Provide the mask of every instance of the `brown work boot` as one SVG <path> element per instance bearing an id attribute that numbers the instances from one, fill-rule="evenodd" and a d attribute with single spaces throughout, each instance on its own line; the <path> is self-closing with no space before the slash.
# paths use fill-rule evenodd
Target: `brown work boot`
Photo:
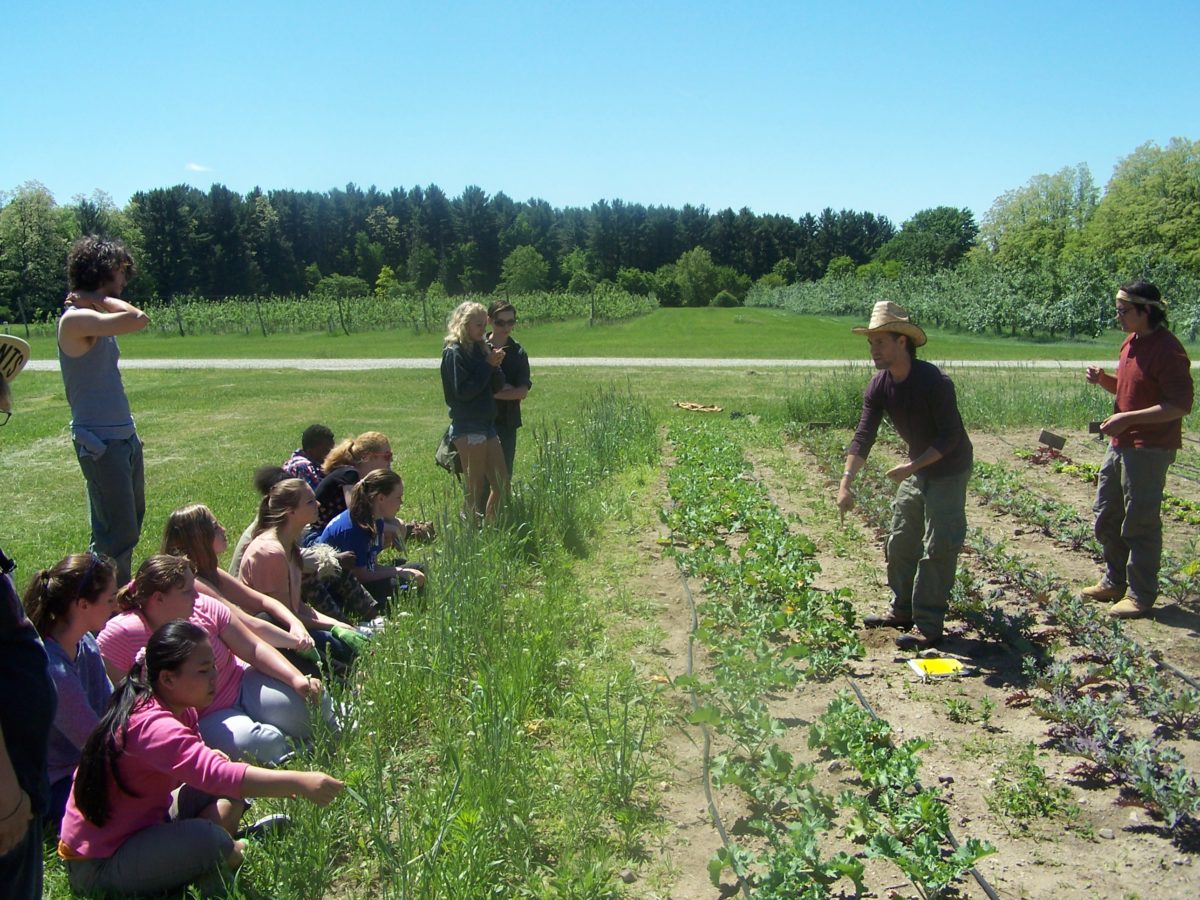
<path id="1" fill-rule="evenodd" d="M 1145 617 L 1151 614 L 1154 605 L 1143 603 L 1130 595 L 1108 608 L 1108 614 L 1113 617 L 1123 619 L 1132 619 Z"/>
<path id="2" fill-rule="evenodd" d="M 901 615 L 894 607 L 884 614 L 867 615 L 862 622 L 866 628 L 895 627 L 906 630 L 912 627 L 913 621 L 910 615 Z"/>
<path id="3" fill-rule="evenodd" d="M 1103 579 L 1094 585 L 1081 589 L 1080 594 L 1083 598 L 1096 601 L 1105 601 L 1118 600 L 1125 595 L 1126 588 L 1113 586 Z"/>
<path id="4" fill-rule="evenodd" d="M 935 635 L 923 633 L 919 628 L 915 633 L 904 634 L 898 635 L 895 639 L 896 646 L 900 649 L 905 650 L 923 651 L 940 645 L 944 639 L 941 633 Z"/>

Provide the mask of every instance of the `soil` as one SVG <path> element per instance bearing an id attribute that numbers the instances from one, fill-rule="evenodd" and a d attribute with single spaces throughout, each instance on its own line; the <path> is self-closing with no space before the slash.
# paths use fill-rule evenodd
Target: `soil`
<path id="1" fill-rule="evenodd" d="M 905 664 L 909 656 L 894 649 L 895 629 L 862 630 L 865 656 L 853 663 L 849 675 L 875 712 L 892 724 L 897 739 L 924 738 L 922 782 L 939 786 L 949 807 L 956 839 L 983 838 L 996 846 L 997 853 L 980 861 L 978 871 L 1002 897 L 1200 897 L 1200 842 L 1168 837 L 1159 822 L 1141 806 L 1124 805 L 1118 789 L 1081 776 L 1078 759 L 1058 751 L 1049 739 L 1046 723 L 1025 706 L 1005 704 L 1021 686 L 1021 659 L 1007 647 L 973 633 L 962 623 L 949 622 L 941 655 L 960 658 L 974 674 L 959 679 L 922 683 Z M 850 588 L 860 618 L 887 605 L 881 537 L 852 514 L 840 525 L 832 501 L 836 486 L 822 475 L 816 461 L 798 446 L 748 451 L 757 475 L 782 511 L 795 514 L 815 546 L 822 569 L 815 588 Z M 683 725 L 666 740 L 672 771 L 659 788 L 666 831 L 655 863 L 670 877 L 630 887 L 638 897 L 717 898 L 739 892 L 728 872 L 719 890 L 709 883 L 706 864 L 722 843 L 706 804 L 703 773 L 703 737 L 698 728 Z M 1038 747 L 1038 761 L 1053 783 L 1069 787 L 1079 812 L 1070 828 L 1060 819 L 1022 831 L 990 810 L 986 801 L 998 766 L 1016 749 L 1031 742 Z M 687 671 L 691 617 L 688 595 L 704 603 L 700 584 L 683 582 L 671 558 L 662 553 L 665 525 L 638 538 L 650 562 L 636 577 L 636 591 L 659 602 L 658 623 L 665 635 L 653 662 L 671 679 Z M 969 523 L 1023 556 L 1031 565 L 1050 569 L 1076 586 L 1094 582 L 1100 570 L 1097 561 L 969 499 Z M 832 792 L 855 784 L 847 771 L 834 771 L 807 748 L 807 726 L 849 685 L 847 679 L 827 684 L 804 684 L 793 694 L 768 698 L 774 716 L 792 726 L 779 742 L 798 759 L 817 763 L 819 787 Z M 1188 598 L 1183 605 L 1163 601 L 1153 618 L 1129 623 L 1129 634 L 1191 674 L 1200 673 L 1200 598 Z M 1027 484 L 1091 517 L 1092 488 L 1085 483 L 1023 462 L 1012 455 L 1015 447 L 1036 448 L 1036 433 L 972 434 L 978 460 L 1003 463 L 1027 475 Z M 890 862 L 864 859 L 870 897 L 917 897 L 915 889 Z M 736 789 L 715 792 L 716 808 L 733 841 L 755 847 L 745 828 L 746 806 Z M 946 699 L 968 700 L 977 709 L 984 698 L 996 705 L 987 724 L 950 721 Z M 1078 461 L 1099 462 L 1104 448 L 1073 435 L 1065 451 Z M 1195 529 L 1169 520 L 1165 525 L 1165 546 L 1182 552 Z M 1200 770 L 1200 750 L 1194 741 L 1174 740 L 1192 771 Z M 830 832 L 821 846 L 823 854 L 861 849 Z M 1173 478 L 1167 490 L 1195 500 L 1200 494 L 1195 483 Z M 985 897 L 983 889 L 969 876 L 957 885 L 958 897 Z M 702 678 L 708 664 L 698 643 L 693 649 L 692 664 Z M 983 570 L 965 553 L 959 565 Z M 686 698 L 680 697 L 680 716 L 687 715 Z"/>

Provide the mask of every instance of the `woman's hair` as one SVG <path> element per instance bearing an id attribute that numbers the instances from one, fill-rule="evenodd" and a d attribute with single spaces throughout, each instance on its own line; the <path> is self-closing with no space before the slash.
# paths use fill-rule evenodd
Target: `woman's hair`
<path id="1" fill-rule="evenodd" d="M 368 455 L 387 453 L 390 449 L 390 442 L 387 436 L 379 432 L 369 431 L 352 438 L 346 439 L 334 446 L 322 463 L 323 470 L 328 473 L 336 468 L 354 465 Z"/>
<path id="2" fill-rule="evenodd" d="M 1137 302 L 1141 298 L 1156 304 L 1162 302 L 1161 293 L 1157 286 L 1143 279 L 1138 279 L 1129 283 L 1121 285 L 1120 290 L 1130 296 L 1132 302 L 1148 314 L 1148 323 L 1151 328 L 1156 328 L 1167 323 L 1167 314 L 1164 308 L 1143 302 Z"/>
<path id="3" fill-rule="evenodd" d="M 512 303 L 507 300 L 502 299 L 498 299 L 491 302 L 487 308 L 488 319 L 493 320 L 498 317 L 501 313 L 511 310 L 515 316 L 516 311 Z"/>
<path id="4" fill-rule="evenodd" d="M 256 491 L 261 495 L 266 495 L 275 484 L 290 477 L 281 466 L 267 465 L 255 469 L 253 481 Z"/>
<path id="5" fill-rule="evenodd" d="M 487 316 L 487 310 L 482 304 L 472 301 L 466 301 L 457 306 L 450 314 L 447 325 L 447 333 L 444 339 L 444 346 L 449 346 L 456 343 L 469 350 L 482 342 L 471 342 L 467 332 L 467 325 L 470 318 L 479 315 Z"/>
<path id="6" fill-rule="evenodd" d="M 171 512 L 167 520 L 162 538 L 161 553 L 171 555 L 186 557 L 190 559 L 199 575 L 209 580 L 214 579 L 219 562 L 213 547 L 219 522 L 209 508 L 202 504 L 193 504 Z"/>
<path id="7" fill-rule="evenodd" d="M 372 513 L 372 505 L 377 497 L 388 496 L 398 487 L 402 487 L 403 481 L 400 475 L 392 470 L 380 469 L 369 473 L 353 486 L 350 498 L 349 515 L 352 522 L 370 533 L 373 537 L 376 536 L 375 519 Z"/>
<path id="8" fill-rule="evenodd" d="M 89 552 L 68 555 L 51 568 L 42 569 L 33 576 L 24 593 L 23 602 L 27 615 L 42 636 L 47 637 L 56 623 L 66 617 L 69 608 L 77 601 L 95 602 L 99 595 L 114 583 L 116 576 L 116 564 L 108 557 Z"/>
<path id="9" fill-rule="evenodd" d="M 259 508 L 257 520 L 252 533 L 254 538 L 270 529 L 276 529 L 285 522 L 289 513 L 298 508 L 308 484 L 299 478 L 288 478 L 275 483 L 264 496 Z M 297 564 L 302 564 L 298 546 L 294 544 L 290 552 Z"/>
<path id="10" fill-rule="evenodd" d="M 133 579 L 118 591 L 116 599 L 119 608 L 123 611 L 142 609 L 155 593 L 163 593 L 186 584 L 188 572 L 195 574 L 196 570 L 195 564 L 186 556 L 159 554 L 148 558 L 142 563 Z"/>
<path id="11" fill-rule="evenodd" d="M 134 710 L 156 690 L 161 674 L 166 671 L 177 671 L 199 646 L 209 641 L 206 632 L 201 628 L 185 620 L 174 620 L 158 628 L 149 638 L 143 658 L 137 659 L 128 674 L 116 687 L 103 716 L 84 744 L 73 788 L 76 806 L 87 821 L 102 828 L 110 817 L 108 779 L 110 774 L 118 789 L 128 796 L 140 796 L 121 780 L 117 763 L 124 750 L 129 719 Z"/>
<path id="12" fill-rule="evenodd" d="M 71 290 L 96 290 L 106 283 L 116 272 L 123 268 L 128 270 L 130 279 L 135 275 L 133 258 L 122 242 L 92 235 L 79 238 L 70 248 L 67 259 L 68 284 Z"/>

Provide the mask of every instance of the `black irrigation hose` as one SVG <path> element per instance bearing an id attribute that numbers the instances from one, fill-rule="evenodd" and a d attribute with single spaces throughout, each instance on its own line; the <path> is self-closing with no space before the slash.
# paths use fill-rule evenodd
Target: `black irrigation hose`
<path id="1" fill-rule="evenodd" d="M 703 765 L 703 784 L 710 816 L 727 852 L 731 850 L 731 843 L 719 812 L 716 807 L 712 791 L 710 773 L 711 749 L 711 735 L 707 724 L 700 723 L 704 740 Z M 677 563 L 677 571 L 689 605 L 691 621 L 688 636 L 687 673 L 690 677 L 693 673 L 694 647 L 695 634 L 698 629 L 698 617 L 694 599 L 686 578 Z M 751 896 L 747 881 L 735 872 L 740 889 L 748 900 Z M 688 690 L 693 712 L 700 710 L 694 686 L 689 686 Z"/>
<path id="2" fill-rule="evenodd" d="M 875 712 L 854 680 L 847 675 L 845 678 L 863 708 L 877 721 L 887 722 Z M 975 867 L 971 867 L 969 871 L 990 900 L 1000 900 L 1000 896 Z M 953 849 L 957 851 L 960 846 L 951 831 L 947 828 L 946 836 Z M 921 791 L 920 782 L 916 782 L 916 788 Z"/>

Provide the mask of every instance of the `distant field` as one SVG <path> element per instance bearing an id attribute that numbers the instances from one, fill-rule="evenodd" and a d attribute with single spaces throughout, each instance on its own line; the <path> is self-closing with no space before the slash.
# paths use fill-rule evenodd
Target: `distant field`
<path id="1" fill-rule="evenodd" d="M 801 316 L 779 310 L 756 308 L 702 308 L 698 309 L 660 309 L 644 317 L 590 326 L 584 320 L 519 326 L 516 335 L 532 356 L 605 356 L 798 359 L 853 358 L 865 357 L 865 341 L 849 330 L 864 323 L 852 318 Z M 348 335 L 321 333 L 256 336 L 198 336 L 134 335 L 121 339 L 122 353 L 129 358 L 398 358 L 436 357 L 441 351 L 441 334 L 398 330 Z M 1012 338 L 958 334 L 930 329 L 926 357 L 940 359 L 1100 359 L 1116 357 L 1122 334 L 1113 329 L 1097 340 L 1038 342 Z M 45 359 L 56 355 L 52 337 L 33 338 L 34 358 Z"/>

